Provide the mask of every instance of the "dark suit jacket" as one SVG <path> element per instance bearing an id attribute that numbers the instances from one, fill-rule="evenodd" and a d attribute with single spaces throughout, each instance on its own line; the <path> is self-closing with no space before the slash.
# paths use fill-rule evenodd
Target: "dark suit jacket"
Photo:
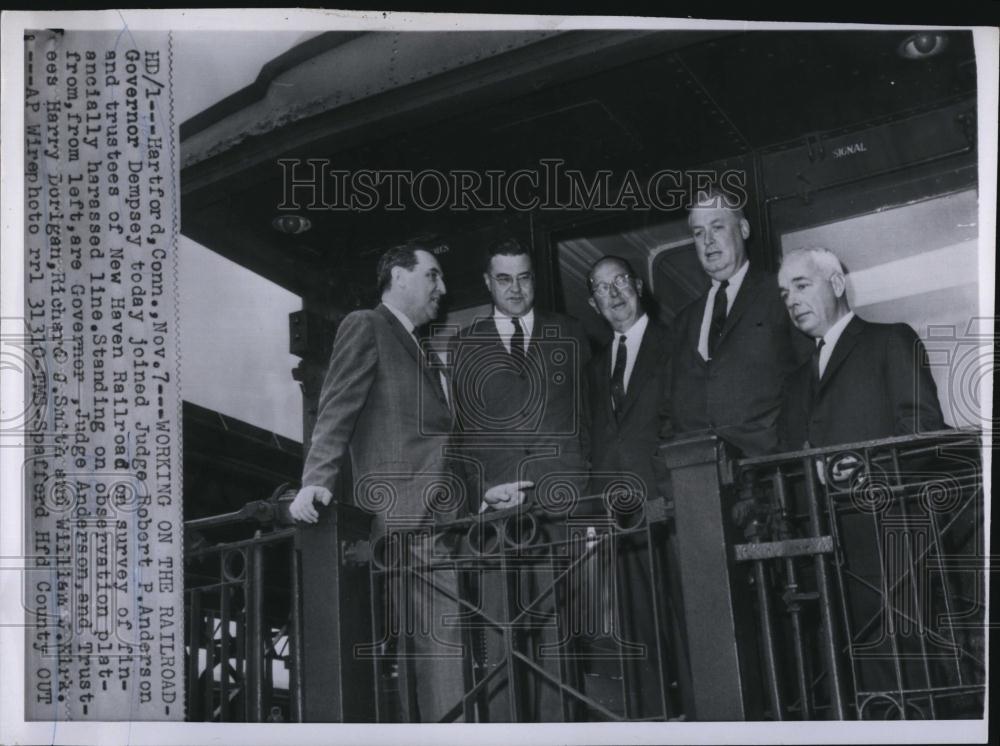
<path id="1" fill-rule="evenodd" d="M 473 483 L 481 481 L 484 490 L 497 484 L 526 479 L 535 481 L 534 498 L 555 494 L 561 484 L 569 484 L 582 494 L 588 481 L 587 452 L 589 417 L 587 408 L 585 368 L 590 359 L 589 344 L 578 321 L 562 315 L 535 309 L 535 318 L 528 353 L 523 366 L 517 366 L 501 340 L 492 316 L 476 320 L 458 334 L 451 346 L 452 384 L 462 456 L 467 468 L 480 477 L 469 479 Z"/>
<path id="2" fill-rule="evenodd" d="M 669 368 L 671 352 L 670 333 L 666 327 L 650 320 L 644 333 L 629 383 L 621 413 L 617 417 L 612 407 L 610 385 L 612 351 L 615 344 L 614 339 L 592 362 L 590 367 L 592 424 L 590 457 L 594 477 L 591 488 L 594 493 L 601 492 L 613 479 L 600 474 L 635 475 L 648 498 L 666 495 L 667 469 L 659 453 L 660 441 L 669 430 Z"/>
<path id="3" fill-rule="evenodd" d="M 945 427 L 935 385 L 928 368 L 926 350 L 913 329 L 905 324 L 884 324 L 868 322 L 855 316 L 848 324 L 834 347 L 814 399 L 811 390 L 811 362 L 807 361 L 791 377 L 781 417 L 782 440 L 787 450 L 798 450 L 807 441 L 815 447 L 938 430 Z"/>
<path id="4" fill-rule="evenodd" d="M 704 361 L 698 351 L 698 343 L 708 292 L 682 310 L 674 325 L 676 335 L 671 393 L 673 431 L 675 436 L 708 429 L 749 456 L 763 455 L 778 451 L 777 425 L 786 378 L 811 352 L 808 342 L 792 325 L 780 296 L 775 277 L 750 267 L 726 319 L 722 337 L 711 361 Z"/>
<path id="5" fill-rule="evenodd" d="M 436 372 L 424 363 L 416 341 L 384 304 L 372 310 L 355 311 L 340 324 L 320 397 L 318 414 L 304 468 L 303 485 L 320 485 L 335 491 L 349 451 L 354 480 L 354 504 L 378 514 L 395 517 L 447 519 L 467 510 L 465 488 L 456 478 L 446 456 L 454 422 Z M 434 483 L 444 484 L 456 504 L 430 504 L 425 495 L 447 493 L 430 489 Z M 335 494 L 335 498 L 344 502 L 345 496 Z"/>

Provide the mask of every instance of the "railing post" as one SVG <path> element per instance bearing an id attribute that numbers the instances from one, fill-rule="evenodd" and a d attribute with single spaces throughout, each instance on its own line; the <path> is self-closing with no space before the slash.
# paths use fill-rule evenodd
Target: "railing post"
<path id="1" fill-rule="evenodd" d="M 301 623 L 301 679 L 303 716 L 304 722 L 370 722 L 374 720 L 375 687 L 371 660 L 357 657 L 354 647 L 371 641 L 368 564 L 350 559 L 349 548 L 357 542 L 366 542 L 369 536 L 370 517 L 353 508 L 332 504 L 328 509 L 321 509 L 319 522 L 315 525 L 300 527 L 295 538 L 300 560 Z"/>
<path id="2" fill-rule="evenodd" d="M 740 541 L 740 533 L 730 514 L 735 498 L 725 473 L 730 469 L 722 444 L 713 435 L 669 443 L 660 450 L 671 473 L 679 567 L 667 570 L 680 573 L 689 656 L 694 713 L 688 713 L 689 719 L 726 721 L 754 719 L 761 716 L 759 679 L 756 675 L 756 626 L 750 605 L 751 593 L 745 573 L 734 561 L 732 547 Z"/>

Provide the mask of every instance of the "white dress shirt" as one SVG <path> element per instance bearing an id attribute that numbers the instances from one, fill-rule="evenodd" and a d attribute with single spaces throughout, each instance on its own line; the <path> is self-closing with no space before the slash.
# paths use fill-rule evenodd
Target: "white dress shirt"
<path id="1" fill-rule="evenodd" d="M 509 354 L 511 347 L 511 339 L 514 332 L 514 325 L 511 318 L 494 307 L 494 319 L 501 341 Z M 533 330 L 534 315 L 533 309 L 519 319 L 524 335 L 524 352 L 527 353 Z"/>
<path id="2" fill-rule="evenodd" d="M 644 333 L 648 325 L 648 318 L 646 314 L 642 314 L 624 334 L 627 353 L 624 374 L 624 390 L 628 391 L 628 386 L 636 361 Z M 615 332 L 611 350 L 611 367 L 609 375 L 613 373 L 618 353 L 619 342 L 622 332 Z"/>
<path id="3" fill-rule="evenodd" d="M 704 360 L 709 360 L 708 341 L 709 331 L 711 324 L 711 319 L 716 295 L 721 284 L 719 280 L 711 279 L 712 286 L 709 291 L 701 325 L 698 347 L 699 353 Z M 726 289 L 727 303 L 727 317 L 749 268 L 749 262 L 744 262 L 741 268 L 736 271 L 728 280 L 728 285 Z"/>
<path id="4" fill-rule="evenodd" d="M 847 325 L 855 315 L 853 311 L 850 311 L 830 327 L 822 339 L 824 344 L 820 351 L 818 365 L 820 378 L 822 378 L 835 346 Z M 815 341 L 819 344 L 819 338 Z"/>

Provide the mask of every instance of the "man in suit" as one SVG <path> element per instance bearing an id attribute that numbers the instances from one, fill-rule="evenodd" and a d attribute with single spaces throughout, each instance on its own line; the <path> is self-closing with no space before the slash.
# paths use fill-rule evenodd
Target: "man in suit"
<path id="1" fill-rule="evenodd" d="M 515 238 L 499 241 L 490 248 L 484 280 L 493 300 L 493 314 L 477 319 L 457 335 L 451 350 L 458 423 L 466 449 L 473 449 L 486 486 L 527 480 L 535 482 L 535 500 L 544 503 L 550 491 L 546 478 L 558 473 L 579 490 L 585 489 L 588 478 L 586 456 L 587 432 L 585 382 L 582 373 L 590 359 L 589 344 L 579 322 L 566 316 L 534 308 L 535 280 L 530 254 Z"/>
<path id="2" fill-rule="evenodd" d="M 624 525 L 640 525 L 645 501 L 670 497 L 669 478 L 659 447 L 669 429 L 669 369 L 671 349 L 669 329 L 650 319 L 641 306 L 643 282 L 624 258 L 606 255 L 593 264 L 589 276 L 590 306 L 609 323 L 615 337 L 594 359 L 590 367 L 592 493 L 602 494 L 624 484 L 638 491 L 634 500 L 622 501 Z M 650 552 L 660 546 L 669 558 L 674 552 L 672 536 L 656 534 L 652 548 L 645 526 L 634 533 L 617 534 L 618 632 L 626 664 L 627 715 L 631 718 L 670 716 L 676 704 L 667 700 L 667 713 L 661 693 L 669 688 L 671 672 L 661 681 L 658 662 L 659 651 L 671 637 L 676 649 L 669 662 L 676 669 L 683 646 L 679 637 L 679 588 L 675 588 L 675 563 L 668 560 L 663 568 L 673 576 L 652 578 L 651 570 L 659 566 Z M 665 601 L 654 618 L 654 582 Z M 653 624 L 656 617 L 660 622 L 660 630 Z"/>
<path id="3" fill-rule="evenodd" d="M 790 251 L 784 258 L 778 276 L 781 297 L 795 326 L 815 342 L 812 356 L 791 376 L 782 411 L 780 431 L 785 450 L 834 445 L 939 430 L 945 427 L 933 379 L 927 367 L 927 353 L 913 329 L 905 324 L 883 324 L 864 321 L 850 309 L 846 293 L 846 271 L 837 257 L 824 247 Z M 885 589 L 909 580 L 895 577 L 893 558 L 879 556 L 879 538 L 886 527 L 877 512 L 851 502 L 842 505 L 836 516 L 840 568 L 846 581 L 846 603 L 854 654 L 851 660 L 860 699 L 864 692 L 894 691 L 898 686 L 896 662 L 904 680 L 923 682 L 919 641 L 891 631 L 904 618 L 893 611 L 893 594 L 884 595 Z M 879 717 L 881 701 L 865 711 L 865 717 Z M 915 470 L 918 479 L 921 468 L 907 461 L 902 468 Z"/>
<path id="4" fill-rule="evenodd" d="M 749 265 L 745 243 L 750 236 L 750 226 L 740 207 L 731 202 L 732 195 L 713 189 L 699 194 L 691 207 L 688 220 L 701 266 L 712 282 L 708 290 L 681 311 L 673 326 L 676 334 L 671 386 L 672 422 L 674 436 L 702 431 L 711 431 L 749 457 L 778 451 L 777 425 L 785 379 L 808 352 L 808 346 L 794 330 L 777 293 L 775 277 Z"/>
<path id="5" fill-rule="evenodd" d="M 814 353 L 791 377 L 782 414 L 782 440 L 790 451 L 807 445 L 816 447 L 938 430 L 945 427 L 934 381 L 928 369 L 926 350 L 913 329 L 906 324 L 879 324 L 863 320 L 850 309 L 846 294 L 846 273 L 839 259 L 828 249 L 812 248 L 789 252 L 785 257 L 778 276 L 781 297 L 795 326 L 815 342 Z"/>
<path id="6" fill-rule="evenodd" d="M 589 476 L 587 453 L 586 381 L 582 373 L 589 360 L 589 346 L 579 321 L 534 308 L 535 280 L 531 257 L 520 242 L 512 238 L 498 241 L 489 249 L 484 281 L 493 301 L 493 312 L 460 331 L 450 349 L 462 457 L 487 488 L 500 483 L 534 483 L 528 502 L 541 508 L 536 525 L 535 543 L 549 544 L 553 555 L 567 555 L 567 536 L 563 518 L 546 510 L 566 507 L 564 501 L 585 494 Z M 511 703 L 506 675 L 516 673 L 510 670 L 496 676 L 486 694 L 486 717 L 495 721 L 510 720 L 517 707 L 521 720 L 562 720 L 559 690 L 537 673 L 526 677 L 527 699 Z M 496 567 L 483 567 L 479 586 L 485 615 L 498 620 L 524 611 L 528 598 L 553 581 L 553 576 L 535 568 L 535 576 L 499 572 Z M 565 602 L 552 597 L 566 594 L 562 581 L 550 595 L 529 610 L 517 630 L 507 630 L 530 639 L 531 657 L 559 679 L 564 639 L 556 639 L 555 608 L 563 608 Z M 485 671 L 508 665 L 500 629 L 486 622 L 481 663 Z M 487 499 L 479 506 L 480 512 L 514 506 L 516 502 Z M 514 590 L 510 607 L 505 609 L 503 588 Z"/>
<path id="7" fill-rule="evenodd" d="M 434 318 L 446 289 L 438 259 L 421 245 L 409 244 L 388 250 L 378 262 L 378 287 L 383 302 L 373 310 L 354 311 L 340 324 L 319 401 L 318 415 L 305 463 L 301 488 L 289 509 L 293 519 L 312 524 L 320 518 L 315 503 L 329 504 L 342 480 L 348 454 L 354 478 L 354 496 L 336 495 L 339 501 L 350 502 L 375 513 L 375 533 L 388 532 L 388 538 L 411 547 L 409 560 L 417 571 L 405 574 L 400 608 L 408 608 L 413 617 L 407 658 L 413 661 L 418 712 L 405 712 L 406 719 L 433 722 L 445 717 L 464 694 L 462 662 L 464 653 L 459 626 L 441 621 L 446 614 L 454 614 L 457 580 L 453 568 L 426 571 L 420 567 L 449 548 L 433 544 L 430 533 L 435 523 L 466 513 L 466 489 L 446 457 L 452 434 L 453 421 L 444 381 L 426 360 L 413 331 Z M 499 485 L 490 499 L 505 499 L 512 486 Z M 417 530 L 404 536 L 399 528 Z"/>

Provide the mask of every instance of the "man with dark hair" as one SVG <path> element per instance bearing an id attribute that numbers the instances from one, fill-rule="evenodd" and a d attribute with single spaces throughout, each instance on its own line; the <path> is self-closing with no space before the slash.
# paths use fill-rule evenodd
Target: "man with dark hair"
<path id="1" fill-rule="evenodd" d="M 452 344 L 453 386 L 462 457 L 486 487 L 502 483 L 535 483 L 528 502 L 541 508 L 534 542 L 549 545 L 553 556 L 567 555 L 565 521 L 545 510 L 586 492 L 588 482 L 586 388 L 583 372 L 589 359 L 589 347 L 580 323 L 567 317 L 534 309 L 535 279 L 530 255 L 519 241 L 507 238 L 491 246 L 484 279 L 493 301 L 493 313 L 462 329 Z M 496 674 L 484 692 L 489 720 L 508 721 L 516 711 L 525 720 L 562 720 L 561 693 L 546 677 L 534 673 L 520 690 L 530 693 L 524 701 L 511 703 L 509 678 L 528 670 L 506 654 L 504 640 L 506 633 L 531 640 L 531 656 L 557 680 L 560 676 L 559 651 L 565 649 L 555 637 L 555 608 L 565 608 L 567 602 L 551 597 L 566 592 L 561 582 L 523 617 L 519 629 L 509 629 L 507 614 L 517 615 L 527 601 L 522 595 L 537 593 L 555 578 L 544 573 L 518 576 L 510 604 L 505 603 L 504 584 L 514 580 L 495 568 L 481 572 L 480 590 L 484 615 L 500 621 L 500 627 L 486 623 L 481 667 Z M 511 499 L 487 496 L 478 508 L 481 512 L 512 507 L 524 499 L 522 491 L 506 491 Z"/>
<path id="2" fill-rule="evenodd" d="M 395 266 L 411 272 L 417 264 L 419 259 L 417 252 L 417 244 L 405 244 L 388 249 L 380 256 L 377 266 L 377 292 L 380 298 L 390 287 L 392 279 L 392 270 Z M 430 253 L 429 249 L 418 249 Z"/>
<path id="3" fill-rule="evenodd" d="M 593 264 L 589 274 L 590 306 L 608 322 L 615 336 L 590 365 L 592 494 L 601 494 L 626 486 L 638 491 L 622 508 L 641 518 L 647 501 L 670 497 L 669 476 L 658 448 L 669 431 L 669 370 L 671 351 L 669 330 L 645 314 L 641 305 L 643 282 L 624 258 L 606 255 Z M 654 590 L 647 529 L 618 535 L 616 558 L 619 607 L 616 611 L 620 635 L 630 646 L 624 653 L 628 718 L 670 716 L 671 712 L 664 713 L 662 692 L 669 690 L 670 679 L 661 680 L 657 655 L 669 638 L 674 643 L 671 664 L 678 675 L 687 680 L 680 634 L 680 592 L 677 586 L 672 536 L 658 533 L 653 552 L 665 551 L 668 557 L 665 569 L 671 576 L 657 580 L 666 603 L 658 607 L 661 630 L 654 627 Z M 666 593 L 667 579 L 672 593 Z"/>
<path id="4" fill-rule="evenodd" d="M 674 324 L 676 337 L 672 371 L 671 403 L 674 435 L 703 431 L 713 432 L 749 457 L 778 451 L 777 425 L 785 380 L 797 363 L 808 355 L 808 348 L 792 326 L 780 300 L 774 276 L 749 266 L 745 242 L 750 236 L 750 226 L 741 208 L 730 206 L 729 196 L 714 188 L 698 194 L 689 211 L 689 224 L 700 264 L 711 282 L 709 290 L 682 310 Z"/>
<path id="5" fill-rule="evenodd" d="M 485 446 L 475 452 L 475 461 L 481 468 L 485 486 L 522 480 L 535 481 L 535 500 L 546 500 L 544 485 L 537 482 L 550 474 L 561 473 L 578 491 L 587 487 L 587 419 L 584 415 L 586 382 L 581 374 L 589 360 L 589 345 L 579 322 L 566 316 L 534 309 L 535 279 L 530 255 L 517 239 L 506 239 L 491 245 L 484 280 L 493 301 L 493 315 L 477 319 L 459 333 L 452 347 L 453 379 L 458 422 L 464 447 Z"/>
<path id="6" fill-rule="evenodd" d="M 449 548 L 431 540 L 433 525 L 467 513 L 466 488 L 445 456 L 454 426 L 447 393 L 438 372 L 429 366 L 413 332 L 437 316 L 440 301 L 446 290 L 442 271 L 435 256 L 422 245 L 410 244 L 388 250 L 377 265 L 382 303 L 373 310 L 352 311 L 340 324 L 319 401 L 318 414 L 305 463 L 301 488 L 290 507 L 292 518 L 310 524 L 320 519 L 315 503 L 329 504 L 342 480 L 349 453 L 354 482 L 354 495 L 336 494 L 336 500 L 376 512 L 373 532 L 410 548 L 405 560 L 414 571 L 400 573 L 402 597 L 392 606 L 407 609 L 413 617 L 399 627 L 413 630 L 405 642 L 415 675 L 417 712 L 406 712 L 407 697 L 402 703 L 406 720 L 434 722 L 446 717 L 463 699 L 463 650 L 460 627 L 442 621 L 456 613 L 457 578 L 453 568 L 425 569 L 432 556 L 447 554 Z M 488 499 L 506 499 L 517 492 L 511 485 L 499 485 Z M 403 537 L 399 528 L 412 532 Z"/>

